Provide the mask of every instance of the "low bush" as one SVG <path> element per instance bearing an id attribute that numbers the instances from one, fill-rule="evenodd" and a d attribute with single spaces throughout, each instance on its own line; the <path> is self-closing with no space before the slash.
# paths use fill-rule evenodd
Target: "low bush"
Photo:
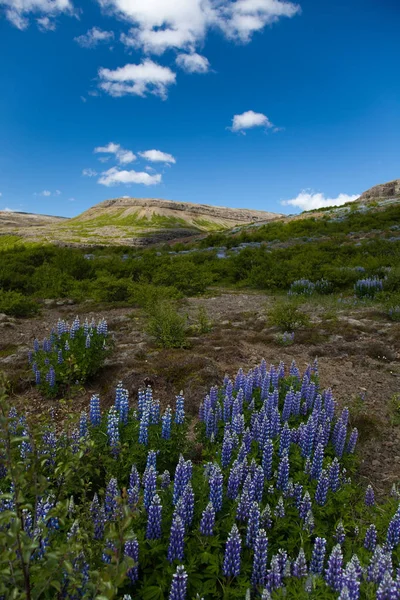
<path id="1" fill-rule="evenodd" d="M 27 297 L 20 293 L 15 291 L 5 291 L 0 289 L 0 312 L 15 317 L 31 317 L 38 313 L 39 309 L 39 306 L 37 302 L 31 298 Z"/>
<path id="2" fill-rule="evenodd" d="M 3 393 L 0 402 L 0 594 L 5 598 L 62 598 L 107 599 L 180 600 L 202 598 L 209 600 L 278 599 L 399 599 L 400 517 L 398 490 L 384 505 L 377 507 L 371 485 L 365 490 L 351 479 L 357 463 L 354 454 L 358 432 L 349 428 L 349 409 L 338 411 L 331 391 L 320 389 L 316 362 L 301 374 L 294 362 L 286 372 L 283 364 L 268 369 L 264 361 L 246 375 L 241 369 L 234 380 L 225 379 L 222 388 L 213 387 L 200 407 L 200 422 L 195 433 L 195 448 L 188 441 L 188 428 L 183 395 L 177 396 L 174 412 L 168 406 L 163 415 L 149 388 L 139 393 L 137 406 L 130 406 L 128 392 L 118 385 L 113 406 L 104 413 L 95 394 L 90 401 L 89 413 L 83 412 L 76 429 L 57 432 L 54 423 L 30 426 L 25 416 L 9 408 Z"/>
<path id="3" fill-rule="evenodd" d="M 183 316 L 177 311 L 176 306 L 172 303 L 166 301 L 157 303 L 150 309 L 147 328 L 148 332 L 155 340 L 158 345 L 164 348 L 181 348 L 186 345 L 187 323 L 187 318 Z"/>
<path id="4" fill-rule="evenodd" d="M 180 299 L 182 295 L 175 287 L 171 286 L 155 285 L 144 282 L 140 282 L 131 284 L 130 301 L 141 308 L 150 309 L 156 304 L 163 301 Z"/>
<path id="5" fill-rule="evenodd" d="M 308 325 L 310 321 L 308 315 L 301 310 L 299 305 L 297 302 L 284 300 L 280 301 L 278 300 L 274 306 L 269 310 L 267 315 L 269 324 L 278 327 L 284 331 L 291 331 Z"/>
<path id="6" fill-rule="evenodd" d="M 33 352 L 29 352 L 29 359 L 35 379 L 36 384 L 43 394 L 49 397 L 55 396 L 64 391 L 70 386 L 76 383 L 83 383 L 99 371 L 111 349 L 111 341 L 107 331 L 107 322 L 103 319 L 96 325 L 93 320 L 89 325 L 87 319 L 82 326 L 77 316 L 70 327 L 65 321 L 59 320 L 55 329 L 52 330 L 49 338 L 44 338 L 42 343 L 35 339 Z"/>

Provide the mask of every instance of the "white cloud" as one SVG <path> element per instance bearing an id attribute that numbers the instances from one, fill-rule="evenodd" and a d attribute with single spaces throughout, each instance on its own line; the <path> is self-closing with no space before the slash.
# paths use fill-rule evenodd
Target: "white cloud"
<path id="1" fill-rule="evenodd" d="M 84 103 L 88 102 L 87 101 L 87 100 L 84 96 L 80 96 L 81 101 Z"/>
<path id="2" fill-rule="evenodd" d="M 304 189 L 296 198 L 280 202 L 283 205 L 292 206 L 306 210 L 318 209 L 331 206 L 340 206 L 349 202 L 352 202 L 356 200 L 361 196 L 357 195 L 349 195 L 341 193 L 335 198 L 327 198 L 321 193 L 315 193 Z"/>
<path id="3" fill-rule="evenodd" d="M 170 68 L 161 66 L 149 59 L 145 59 L 141 64 L 128 64 L 115 70 L 100 68 L 99 73 L 100 80 L 99 87 L 108 94 L 114 97 L 118 97 L 126 95 L 136 95 L 144 97 L 150 93 L 165 99 L 167 96 L 168 87 L 176 82 L 176 75 Z"/>
<path id="4" fill-rule="evenodd" d="M 98 175 L 97 171 L 94 170 L 90 168 L 85 168 L 87 169 L 83 169 L 82 174 L 84 176 L 90 177 L 94 177 Z"/>
<path id="5" fill-rule="evenodd" d="M 17 212 L 13 209 L 8 207 L 4 207 L 6 208 L 2 209 L 3 212 Z"/>
<path id="6" fill-rule="evenodd" d="M 253 33 L 262 30 L 265 26 L 273 23 L 284 17 L 292 17 L 301 12 L 299 5 L 283 0 L 151 0 L 98 0 L 99 4 L 108 12 L 132 24 L 128 35 L 122 34 L 121 41 L 127 46 L 141 49 L 145 52 L 159 55 L 171 48 L 193 52 L 201 45 L 208 31 L 212 28 L 221 30 L 226 37 L 246 43 L 250 41 Z"/>
<path id="7" fill-rule="evenodd" d="M 171 163 L 175 164 L 176 160 L 171 154 L 162 152 L 158 150 L 153 149 L 148 151 L 139 152 L 139 155 L 143 158 L 151 162 L 158 162 Z"/>
<path id="8" fill-rule="evenodd" d="M 234 132 L 240 131 L 244 134 L 243 130 L 261 126 L 267 128 L 265 129 L 270 129 L 274 127 L 266 115 L 249 110 L 241 114 L 235 115 L 232 120 L 232 125 L 229 129 Z"/>
<path id="9" fill-rule="evenodd" d="M 56 29 L 56 25 L 55 21 L 46 16 L 36 19 L 39 29 L 42 31 L 55 31 Z"/>
<path id="10" fill-rule="evenodd" d="M 73 14 L 73 6 L 70 0 L 0 0 L 0 8 L 4 7 L 6 17 L 14 26 L 21 30 L 26 29 L 29 25 L 29 17 L 32 15 L 43 15 L 37 19 L 39 28 L 43 30 L 54 30 L 55 24 L 51 19 L 63 13 L 68 14 Z"/>
<path id="11" fill-rule="evenodd" d="M 94 48 L 101 43 L 105 42 L 109 42 L 114 39 L 114 31 L 104 31 L 97 27 L 93 27 L 84 34 L 74 38 L 74 39 L 81 47 L 88 48 Z"/>
<path id="12" fill-rule="evenodd" d="M 102 173 L 97 183 L 107 186 L 111 186 L 117 184 L 142 184 L 147 186 L 159 184 L 161 182 L 162 178 L 160 174 L 151 175 L 145 172 L 137 172 L 133 170 L 128 171 L 126 170 L 121 170 L 116 167 L 114 167 Z"/>
<path id="13" fill-rule="evenodd" d="M 61 195 L 61 191 L 59 190 L 55 190 L 55 192 L 53 193 L 49 190 L 43 190 L 43 191 L 38 193 L 36 192 L 32 195 L 36 196 L 49 197 L 53 196 L 57 196 Z"/>
<path id="14" fill-rule="evenodd" d="M 107 146 L 101 147 L 96 147 L 93 152 L 97 153 L 114 154 L 116 157 L 118 162 L 123 165 L 128 164 L 136 160 L 136 155 L 132 151 L 124 149 L 118 144 L 111 142 Z"/>
<path id="15" fill-rule="evenodd" d="M 76 199 L 72 197 L 67 200 L 70 202 L 74 202 L 75 200 Z"/>
<path id="16" fill-rule="evenodd" d="M 207 73 L 210 68 L 210 63 L 206 57 L 196 53 L 190 54 L 179 54 L 176 59 L 176 63 L 180 68 L 189 73 Z"/>

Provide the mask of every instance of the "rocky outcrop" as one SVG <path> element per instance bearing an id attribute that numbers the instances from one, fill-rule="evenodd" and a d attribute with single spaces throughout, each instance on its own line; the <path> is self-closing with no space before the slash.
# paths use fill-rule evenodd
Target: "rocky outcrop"
<path id="1" fill-rule="evenodd" d="M 88 221 L 109 213 L 112 218 L 123 219 L 135 213 L 139 219 L 151 219 L 155 215 L 183 220 L 192 225 L 201 224 L 201 220 L 207 221 L 222 225 L 231 226 L 238 224 L 272 220 L 280 217 L 280 214 L 257 210 L 222 207 L 203 204 L 197 204 L 150 198 L 118 198 L 104 201 L 94 206 L 74 219 L 74 221 Z"/>
<path id="2" fill-rule="evenodd" d="M 392 181 L 382 184 L 377 185 L 373 187 L 366 191 L 360 196 L 359 201 L 367 201 L 375 199 L 387 199 L 400 197 L 400 178 Z"/>

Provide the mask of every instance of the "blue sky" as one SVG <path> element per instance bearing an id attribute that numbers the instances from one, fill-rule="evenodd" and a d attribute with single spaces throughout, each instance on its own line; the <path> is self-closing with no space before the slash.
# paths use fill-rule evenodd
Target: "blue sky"
<path id="1" fill-rule="evenodd" d="M 372 185 L 400 177 L 400 6 L 397 0 L 302 0 L 298 3 L 279 0 L 43 0 L 0 0 L 0 208 L 72 216 L 107 198 L 125 196 L 152 197 L 289 213 L 354 198 Z"/>

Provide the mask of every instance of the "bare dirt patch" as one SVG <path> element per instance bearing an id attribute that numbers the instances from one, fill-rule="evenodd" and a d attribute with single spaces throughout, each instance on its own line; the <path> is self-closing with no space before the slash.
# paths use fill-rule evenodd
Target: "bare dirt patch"
<path id="1" fill-rule="evenodd" d="M 150 381 L 163 406 L 174 403 L 176 394 L 183 388 L 189 413 L 196 416 L 199 403 L 212 385 L 219 384 L 226 373 L 233 377 L 239 368 L 251 369 L 263 358 L 269 363 L 277 363 L 282 359 L 288 366 L 294 359 L 301 370 L 317 356 L 322 387 L 331 387 L 340 406 L 349 406 L 351 414 L 351 424 L 360 430 L 359 452 L 361 459 L 360 477 L 372 482 L 378 494 L 386 493 L 392 484 L 400 480 L 400 426 L 393 424 L 393 396 L 400 391 L 400 346 L 398 324 L 388 322 L 380 315 L 371 318 L 371 309 L 347 307 L 332 314 L 311 305 L 305 308 L 312 318 L 311 326 L 295 333 L 295 343 L 288 347 L 278 346 L 275 336 L 278 331 L 267 324 L 266 307 L 277 300 L 260 293 L 239 292 L 218 293 L 209 297 L 189 299 L 182 308 L 182 312 L 188 314 L 189 323 L 194 322 L 200 306 L 204 306 L 214 324 L 210 333 L 189 337 L 189 348 L 179 350 L 157 349 L 145 332 L 144 316 L 140 311 L 129 308 L 108 308 L 90 305 L 72 306 L 67 304 L 45 308 L 41 316 L 30 320 L 6 319 L 0 322 L 0 370 L 4 370 L 10 379 L 13 403 L 33 418 L 53 410 L 61 426 L 71 411 L 77 414 L 87 408 L 91 393 L 100 392 L 103 410 L 113 403 L 115 385 L 121 380 L 134 398 L 145 381 Z M 97 319 L 105 315 L 115 342 L 115 350 L 102 372 L 67 401 L 43 399 L 35 388 L 25 359 L 35 337 L 40 339 L 49 334 L 51 326 L 60 317 L 71 321 L 76 314 Z"/>

